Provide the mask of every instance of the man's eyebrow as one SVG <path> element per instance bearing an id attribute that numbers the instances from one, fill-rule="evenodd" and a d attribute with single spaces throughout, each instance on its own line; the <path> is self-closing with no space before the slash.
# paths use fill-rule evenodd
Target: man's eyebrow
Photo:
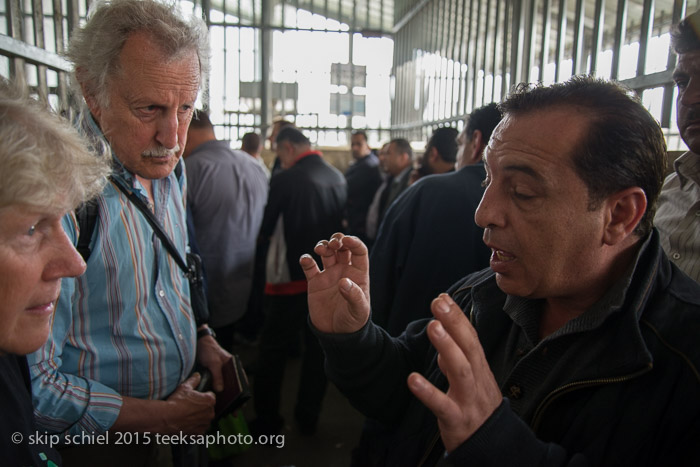
<path id="1" fill-rule="evenodd" d="M 536 171 L 531 167 L 526 165 L 518 165 L 514 164 L 514 165 L 505 166 L 504 171 L 507 172 L 519 172 L 531 177 L 537 180 L 542 181 L 543 177 Z"/>

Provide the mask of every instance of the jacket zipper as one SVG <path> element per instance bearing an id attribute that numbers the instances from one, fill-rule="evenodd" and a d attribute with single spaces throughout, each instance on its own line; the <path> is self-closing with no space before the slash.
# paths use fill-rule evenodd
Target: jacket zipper
<path id="1" fill-rule="evenodd" d="M 536 433 L 539 427 L 544 411 L 559 397 L 570 392 L 587 387 L 598 385 L 611 384 L 628 381 L 644 374 L 652 370 L 653 365 L 650 362 L 647 367 L 634 373 L 620 377 L 596 379 L 585 381 L 581 381 L 567 384 L 556 389 L 548 394 L 546 398 L 542 401 L 536 410 L 531 426 L 533 431 Z"/>

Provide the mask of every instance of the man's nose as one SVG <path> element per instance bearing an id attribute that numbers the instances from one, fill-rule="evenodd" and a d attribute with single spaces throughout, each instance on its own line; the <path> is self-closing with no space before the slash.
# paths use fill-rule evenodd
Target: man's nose
<path id="1" fill-rule="evenodd" d="M 177 112 L 168 112 L 163 114 L 158 124 L 156 139 L 162 146 L 168 149 L 174 148 L 178 143 L 178 131 L 180 123 L 178 117 Z"/>
<path id="2" fill-rule="evenodd" d="M 501 227 L 505 225 L 505 218 L 501 204 L 498 200 L 495 192 L 487 187 L 475 212 L 474 218 L 477 225 L 482 228 L 501 226 Z"/>

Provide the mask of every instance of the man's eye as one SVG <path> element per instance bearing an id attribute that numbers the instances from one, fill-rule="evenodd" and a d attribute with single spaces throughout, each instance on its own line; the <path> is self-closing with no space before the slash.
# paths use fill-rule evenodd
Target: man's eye
<path id="1" fill-rule="evenodd" d="M 26 235 L 28 236 L 32 236 L 35 234 L 36 230 L 36 225 L 33 225 L 27 230 Z"/>
<path id="2" fill-rule="evenodd" d="M 516 198 L 520 200 L 526 201 L 530 200 L 534 198 L 534 196 L 525 194 L 518 192 L 514 192 L 513 195 Z"/>

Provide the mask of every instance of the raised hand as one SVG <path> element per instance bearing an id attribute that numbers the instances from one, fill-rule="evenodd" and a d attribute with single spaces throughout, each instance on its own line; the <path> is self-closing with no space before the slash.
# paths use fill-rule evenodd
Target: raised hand
<path id="1" fill-rule="evenodd" d="M 362 328 L 369 318 L 370 310 L 369 281 L 369 264 L 367 247 L 356 237 L 336 233 L 328 240 L 319 241 L 313 251 L 321 257 L 323 268 L 322 272 L 311 255 L 303 255 L 299 260 L 308 282 L 308 301 L 311 321 L 318 330 L 328 333 L 352 333 Z"/>
<path id="2" fill-rule="evenodd" d="M 447 393 L 442 392 L 416 372 L 408 376 L 409 390 L 434 413 L 437 418 L 442 440 L 447 451 L 451 452 L 475 433 L 480 426 L 485 422 L 502 402 L 502 395 L 486 359 L 475 330 L 458 305 L 446 294 L 442 294 L 431 303 L 432 312 L 436 319 L 428 325 L 428 336 L 438 352 L 438 365 L 450 383 Z"/>

